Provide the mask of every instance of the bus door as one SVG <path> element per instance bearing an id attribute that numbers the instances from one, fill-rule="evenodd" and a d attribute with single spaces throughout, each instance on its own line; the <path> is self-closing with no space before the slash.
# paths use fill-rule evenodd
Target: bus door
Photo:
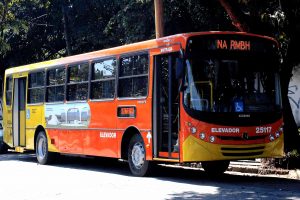
<path id="1" fill-rule="evenodd" d="M 12 116 L 13 120 L 13 146 L 20 146 L 24 147 L 25 145 L 25 129 L 26 111 L 25 107 L 26 103 L 26 78 L 16 78 L 14 79 L 13 98 L 13 112 Z"/>
<path id="2" fill-rule="evenodd" d="M 179 129 L 179 103 L 180 99 L 179 90 L 179 86 L 178 81 L 175 76 L 176 64 L 176 58 L 178 58 L 179 54 L 178 52 L 170 52 L 172 53 L 163 54 L 154 56 L 154 77 L 153 100 L 153 128 L 154 150 L 154 158 L 179 159 L 179 135 L 178 137 Z"/>

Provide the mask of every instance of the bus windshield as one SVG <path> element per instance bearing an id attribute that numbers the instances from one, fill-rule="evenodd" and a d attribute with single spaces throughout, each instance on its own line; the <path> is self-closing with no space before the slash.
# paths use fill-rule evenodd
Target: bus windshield
<path id="1" fill-rule="evenodd" d="M 200 58 L 195 57 L 186 60 L 184 102 L 185 106 L 195 111 L 216 112 L 274 112 L 280 110 L 281 106 L 279 74 L 273 70 L 269 70 L 263 65 L 267 62 L 260 63 L 257 59 L 249 57 L 248 59 L 232 59 Z"/>
<path id="2" fill-rule="evenodd" d="M 200 37 L 192 37 L 187 41 L 186 66 L 184 80 L 184 104 L 187 109 L 191 111 L 211 113 L 279 113 L 281 109 L 281 97 L 279 71 L 279 58 L 278 49 L 276 43 L 272 40 L 244 35 L 216 35 L 212 36 L 209 35 Z"/>

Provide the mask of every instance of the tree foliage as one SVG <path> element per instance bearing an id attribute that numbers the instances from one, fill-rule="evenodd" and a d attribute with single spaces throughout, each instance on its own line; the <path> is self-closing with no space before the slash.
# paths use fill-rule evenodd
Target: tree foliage
<path id="1" fill-rule="evenodd" d="M 154 38 L 155 37 L 153 0 L 126 0 L 122 1 L 114 0 L 54 0 L 50 1 L 46 0 L 13 0 L 11 3 L 6 15 L 13 15 L 12 20 L 6 25 L 5 34 L 2 38 L 7 43 L 2 43 L 3 51 L 1 51 L 2 59 L 0 64 L 7 67 L 30 63 L 65 56 L 69 54 L 77 54 L 105 48 L 111 47 Z M 220 30 L 233 30 L 228 17 L 218 2 L 214 1 L 171 0 L 164 2 L 165 24 L 166 35 L 195 31 Z M 3 2 L 3 11 L 6 4 Z"/>

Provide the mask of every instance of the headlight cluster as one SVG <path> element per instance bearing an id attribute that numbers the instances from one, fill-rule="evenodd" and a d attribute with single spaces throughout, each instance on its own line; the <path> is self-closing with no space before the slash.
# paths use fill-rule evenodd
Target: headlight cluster
<path id="1" fill-rule="evenodd" d="M 280 137 L 280 136 L 283 132 L 283 127 L 281 127 L 273 134 L 275 135 L 271 134 L 269 135 L 269 139 L 271 142 L 275 140 L 275 139 Z"/>

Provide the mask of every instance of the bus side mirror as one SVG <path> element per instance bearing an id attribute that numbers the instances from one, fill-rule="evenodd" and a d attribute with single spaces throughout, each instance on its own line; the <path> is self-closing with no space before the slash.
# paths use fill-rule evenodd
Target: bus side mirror
<path id="1" fill-rule="evenodd" d="M 184 71 L 184 59 L 182 58 L 176 58 L 176 79 L 179 79 L 183 77 Z"/>

